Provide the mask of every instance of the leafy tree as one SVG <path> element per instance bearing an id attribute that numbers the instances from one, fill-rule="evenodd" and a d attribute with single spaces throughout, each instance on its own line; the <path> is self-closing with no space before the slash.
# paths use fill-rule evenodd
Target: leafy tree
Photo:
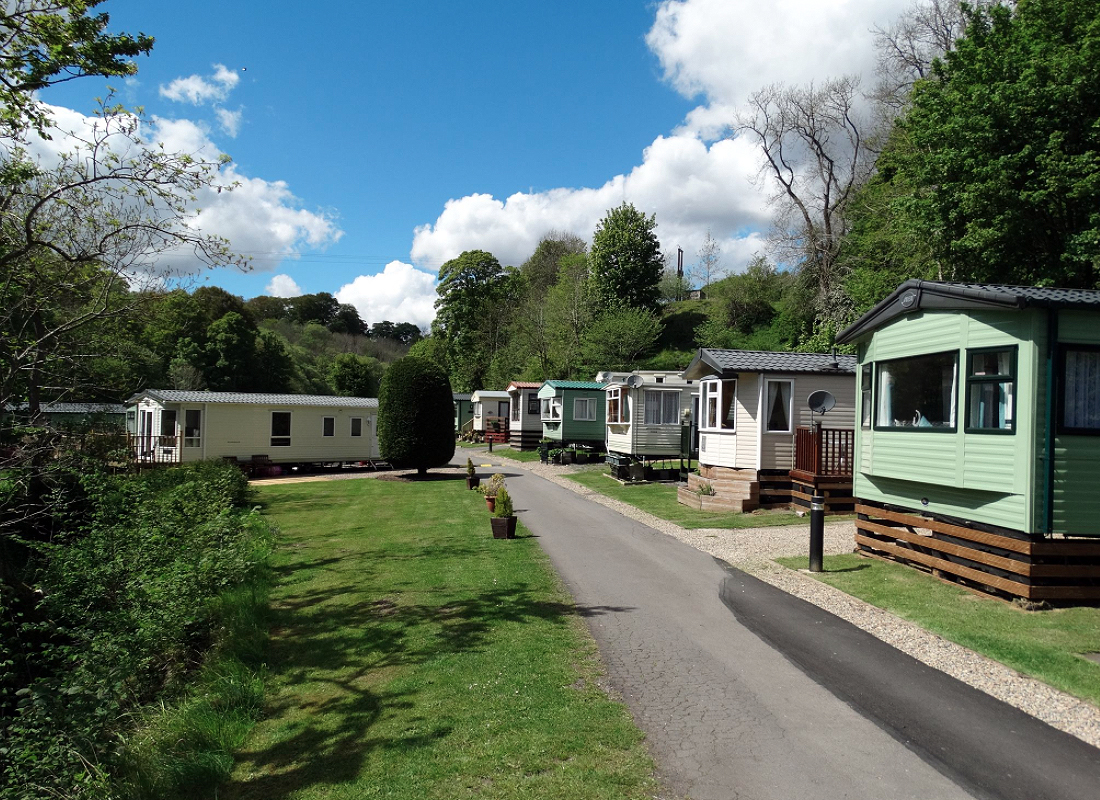
<path id="1" fill-rule="evenodd" d="M 430 469 L 446 465 L 454 455 L 455 446 L 452 391 L 446 373 L 430 361 L 409 356 L 395 362 L 386 370 L 379 391 L 378 436 L 381 455 L 395 467 L 405 469 L 414 467 L 422 477 Z"/>
<path id="2" fill-rule="evenodd" d="M 329 377 L 331 384 L 339 395 L 357 397 L 376 397 L 384 369 L 381 363 L 374 358 L 357 356 L 350 353 L 343 353 L 336 356 L 332 364 Z"/>
<path id="3" fill-rule="evenodd" d="M 547 349 L 549 368 L 548 377 L 580 377 L 584 370 L 581 360 L 584 333 L 590 327 L 596 316 L 596 307 L 589 278 L 589 260 L 581 255 L 563 257 L 560 263 L 558 282 L 548 293 L 545 304 L 546 333 L 544 345 Z"/>
<path id="4" fill-rule="evenodd" d="M 585 331 L 582 344 L 584 359 L 590 373 L 600 370 L 629 370 L 634 368 L 639 360 L 652 351 L 662 330 L 662 322 L 652 310 L 638 308 L 624 308 L 608 312 L 600 317 Z"/>
<path id="5" fill-rule="evenodd" d="M 895 203 L 911 235 L 923 233 L 947 277 L 958 280 L 1095 288 L 1100 285 L 1100 48 L 1100 24 L 1094 0 L 1021 0 L 1014 11 L 1002 6 L 969 11 L 965 37 L 933 67 L 932 77 L 915 85 L 911 108 L 900 123 L 908 144 L 890 153 L 883 166 L 915 190 Z"/>
<path id="6" fill-rule="evenodd" d="M 551 231 L 540 240 L 533 254 L 521 265 L 520 270 L 526 280 L 530 295 L 536 301 L 542 298 L 556 284 L 559 274 L 560 263 L 563 257 L 586 254 L 586 246 L 584 240 L 575 234 Z"/>
<path id="7" fill-rule="evenodd" d="M 314 293 L 287 299 L 289 318 L 300 324 L 316 323 L 327 327 L 331 325 L 338 315 L 340 307 L 339 303 L 332 294 L 326 292 Z"/>
<path id="8" fill-rule="evenodd" d="M 136 73 L 136 66 L 130 59 L 151 50 L 154 39 L 143 34 L 112 34 L 105 32 L 110 19 L 106 13 L 90 15 L 91 10 L 104 0 L 8 0 L 0 11 L 0 27 L 3 31 L 3 41 L 0 45 L 0 118 L 9 131 L 21 134 L 27 124 L 41 133 L 48 125 L 48 116 L 36 99 L 35 93 L 49 86 L 84 76 L 127 76 Z"/>
<path id="9" fill-rule="evenodd" d="M 289 314 L 289 302 L 284 298 L 273 297 L 261 295 L 245 301 L 245 306 L 256 321 L 266 320 L 287 319 Z"/>
<path id="10" fill-rule="evenodd" d="M 394 323 L 387 320 L 370 325 L 369 336 L 374 339 L 389 339 L 410 346 L 421 339 L 423 335 L 419 327 L 411 322 Z"/>
<path id="11" fill-rule="evenodd" d="M 608 310 L 623 307 L 656 310 L 658 306 L 660 283 L 663 271 L 663 260 L 655 231 L 656 225 L 655 215 L 646 216 L 632 205 L 625 202 L 609 211 L 596 227 L 590 252 L 591 278 L 595 301 L 600 308 Z"/>

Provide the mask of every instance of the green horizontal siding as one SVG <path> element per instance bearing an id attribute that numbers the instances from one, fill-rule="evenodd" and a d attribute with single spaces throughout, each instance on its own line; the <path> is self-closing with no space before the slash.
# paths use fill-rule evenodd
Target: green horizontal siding
<path id="1" fill-rule="evenodd" d="M 1026 499 L 1023 495 L 962 489 L 942 484 L 921 483 L 859 473 L 854 479 L 855 496 L 863 500 L 893 504 L 913 510 L 998 526 L 1026 533 L 1027 526 Z M 928 504 L 924 506 L 921 499 L 928 499 Z"/>

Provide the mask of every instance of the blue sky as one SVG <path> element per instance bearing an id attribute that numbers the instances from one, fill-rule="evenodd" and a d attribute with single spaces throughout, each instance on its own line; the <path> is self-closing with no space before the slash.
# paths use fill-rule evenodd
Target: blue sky
<path id="1" fill-rule="evenodd" d="M 430 322 L 434 275 L 441 263 L 467 249 L 489 249 L 505 264 L 520 264 L 550 228 L 589 236 L 605 210 L 625 200 L 655 215 L 665 251 L 683 247 L 690 263 L 708 230 L 723 245 L 723 267 L 735 272 L 764 247 L 768 185 L 753 181 L 758 163 L 749 144 L 724 137 L 724 129 L 749 92 L 775 81 L 802 82 L 844 72 L 869 73 L 873 60 L 870 27 L 891 22 L 908 0 L 779 0 L 766 4 L 744 0 L 692 0 L 531 3 L 435 2 L 223 2 L 151 3 L 140 0 L 109 0 L 99 8 L 111 15 L 111 29 L 153 34 L 157 43 L 134 79 L 113 82 L 126 105 L 143 106 L 168 145 L 212 148 L 230 155 L 242 188 L 204 213 L 214 228 L 255 259 L 252 273 L 212 270 L 203 279 L 243 296 L 326 291 L 356 305 L 366 320 Z M 42 100 L 86 114 L 104 87 L 98 79 L 84 79 L 47 91 Z"/>

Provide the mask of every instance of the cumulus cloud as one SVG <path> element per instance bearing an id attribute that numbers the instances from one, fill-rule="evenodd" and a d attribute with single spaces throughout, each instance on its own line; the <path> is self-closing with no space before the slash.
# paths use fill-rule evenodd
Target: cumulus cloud
<path id="1" fill-rule="evenodd" d="M 875 58 L 871 28 L 891 23 L 912 0 L 779 0 L 765 5 L 756 0 L 665 0 L 658 5 L 646 42 L 658 59 L 666 80 L 684 96 L 701 101 L 674 131 L 656 137 L 631 173 L 612 177 L 598 188 L 556 189 L 538 193 L 518 193 L 502 200 L 482 193 L 449 200 L 435 222 L 415 229 L 411 256 L 415 263 L 434 267 L 468 249 L 487 249 L 505 264 L 519 264 L 530 255 L 541 236 L 551 229 L 573 232 L 588 239 L 606 211 L 626 200 L 647 213 L 656 213 L 657 232 L 666 255 L 682 246 L 686 264 L 692 264 L 708 230 L 723 248 L 723 267 L 737 272 L 766 247 L 762 232 L 770 225 L 769 184 L 757 181 L 761 164 L 759 151 L 748 141 L 727 138 L 737 111 L 753 91 L 774 83 L 803 84 L 845 74 L 857 74 L 871 82 Z"/>
<path id="2" fill-rule="evenodd" d="M 434 302 L 436 298 L 435 286 L 436 278 L 435 274 L 421 270 L 409 264 L 392 260 L 381 273 L 360 276 L 350 283 L 341 287 L 335 294 L 338 302 L 355 306 L 364 322 L 371 324 L 387 320 L 393 322 L 411 322 L 426 330 L 435 316 Z"/>
<path id="3" fill-rule="evenodd" d="M 268 296 L 282 298 L 300 297 L 304 292 L 293 279 L 292 277 L 286 274 L 279 274 L 272 277 L 271 281 L 266 286 L 265 291 Z"/>
<path id="4" fill-rule="evenodd" d="M 239 132 L 243 113 L 241 109 L 233 111 L 219 107 L 215 109 L 215 113 L 222 131 L 232 138 L 236 138 Z"/>
<path id="5" fill-rule="evenodd" d="M 246 175 L 231 163 L 223 168 L 219 181 L 226 186 L 237 182 L 237 188 L 219 190 L 215 187 L 200 189 L 189 206 L 192 215 L 186 223 L 193 229 L 227 239 L 234 251 L 251 256 L 254 268 L 261 271 L 274 269 L 285 259 L 294 259 L 306 248 L 322 248 L 340 239 L 343 233 L 331 215 L 321 211 L 306 210 L 284 181 L 271 181 Z M 53 122 L 50 140 L 33 137 L 29 152 L 45 169 L 57 165 L 61 153 L 79 151 L 90 136 L 93 127 L 103 121 L 63 107 L 48 106 Z M 168 153 L 186 153 L 217 163 L 221 152 L 203 127 L 189 120 L 173 120 L 154 117 L 152 122 L 139 125 L 138 134 L 149 146 L 162 145 Z M 193 254 L 187 250 L 167 252 L 157 257 L 157 266 L 165 271 L 193 272 L 196 266 Z M 133 140 L 119 136 L 110 141 L 111 149 L 123 159 L 137 155 Z"/>
<path id="6" fill-rule="evenodd" d="M 201 105 L 209 102 L 224 101 L 239 82 L 240 78 L 239 74 L 230 70 L 221 64 L 214 64 L 215 73 L 208 77 L 194 75 L 175 79 L 166 86 L 162 85 L 158 88 L 161 96 L 177 102 L 186 102 L 195 105 Z"/>

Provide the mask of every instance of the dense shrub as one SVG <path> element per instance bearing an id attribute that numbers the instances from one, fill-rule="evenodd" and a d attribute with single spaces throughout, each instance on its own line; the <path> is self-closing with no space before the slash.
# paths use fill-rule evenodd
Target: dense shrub
<path id="1" fill-rule="evenodd" d="M 170 703 L 185 696 L 188 683 L 202 668 L 213 645 L 224 637 L 225 613 L 223 597 L 260 577 L 271 545 L 271 533 L 261 517 L 245 508 L 248 484 L 235 467 L 209 462 L 119 478 L 93 469 L 80 476 L 82 515 L 69 514 L 49 541 L 26 541 L 27 566 L 23 579 L 0 582 L 0 793 L 1 799 L 39 797 L 116 798 L 119 760 L 126 738 L 148 705 Z"/>
<path id="2" fill-rule="evenodd" d="M 393 363 L 383 377 L 379 393 L 378 436 L 381 456 L 398 468 L 415 468 L 423 475 L 428 469 L 446 465 L 454 455 L 455 446 L 453 397 L 447 375 L 435 363 L 416 357 L 407 357 Z"/>

